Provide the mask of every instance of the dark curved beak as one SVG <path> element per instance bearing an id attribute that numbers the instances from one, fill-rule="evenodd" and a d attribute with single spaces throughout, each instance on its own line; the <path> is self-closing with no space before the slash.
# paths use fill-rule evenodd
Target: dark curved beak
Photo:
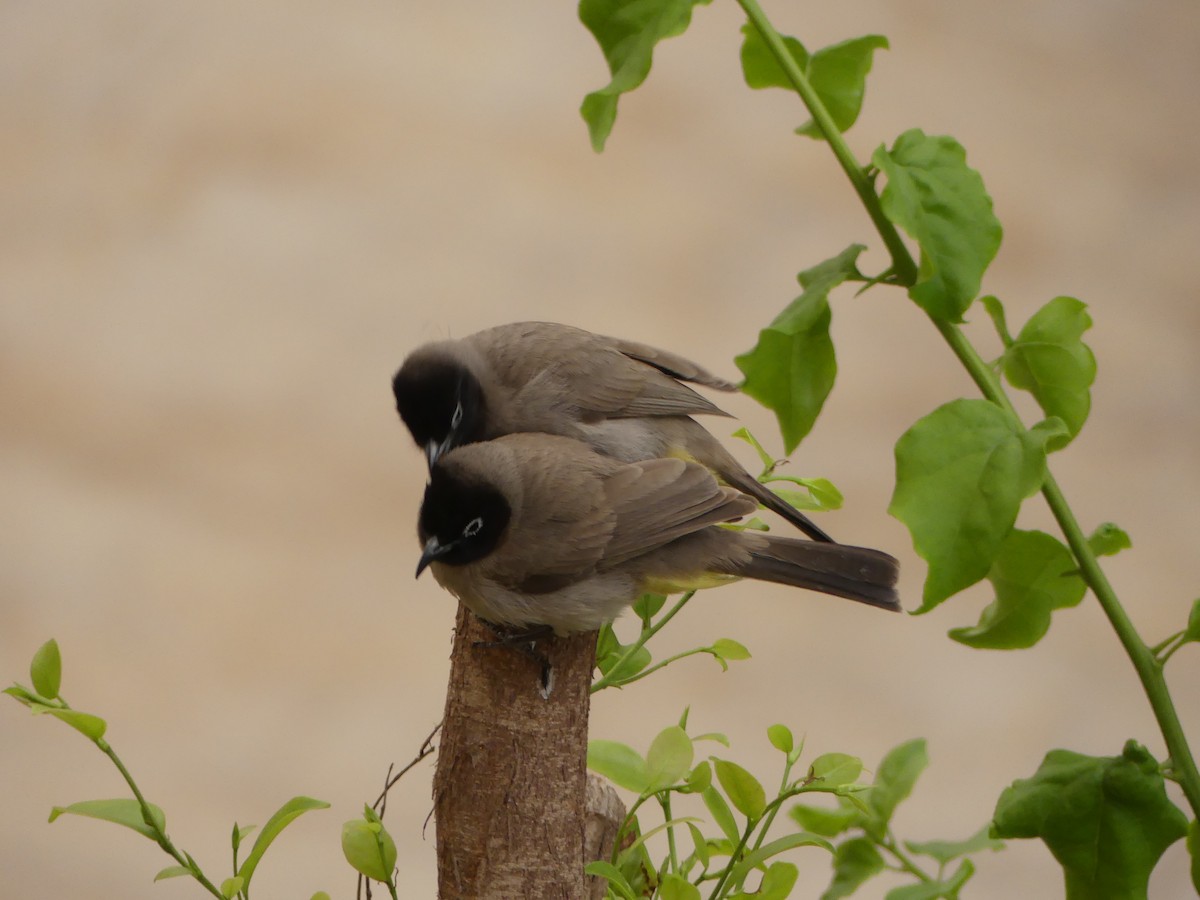
<path id="1" fill-rule="evenodd" d="M 415 577 L 419 578 L 423 571 L 427 568 L 429 564 L 453 549 L 454 543 L 444 545 L 439 542 L 436 536 L 429 538 L 425 545 L 416 570 Z"/>

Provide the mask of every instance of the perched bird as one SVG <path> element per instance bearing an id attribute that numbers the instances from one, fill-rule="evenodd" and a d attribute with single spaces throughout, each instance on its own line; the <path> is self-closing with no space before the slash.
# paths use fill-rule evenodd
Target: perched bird
<path id="1" fill-rule="evenodd" d="M 548 626 L 559 634 L 593 630 L 613 619 L 645 592 L 668 593 L 709 586 L 744 577 L 805 588 L 899 611 L 895 586 L 899 565 L 893 557 L 876 550 L 740 531 L 719 526 L 755 510 L 752 499 L 718 482 L 704 466 L 677 458 L 659 458 L 628 463 L 598 453 L 577 440 L 545 434 L 514 434 L 449 450 L 434 463 L 420 513 L 418 531 L 422 549 L 417 575 L 429 566 L 438 582 L 488 623 L 520 629 Z"/>
<path id="2" fill-rule="evenodd" d="M 602 336 L 569 326 L 537 321 L 497 326 L 463 338 L 426 344 L 410 354 L 392 380 L 398 412 L 432 467 L 442 454 L 454 447 L 514 433 L 537 432 L 562 435 L 586 442 L 596 451 L 626 462 L 672 457 L 698 461 L 726 483 L 751 496 L 814 539 L 827 542 L 834 540 L 813 522 L 750 475 L 722 445 L 690 416 L 694 414 L 729 415 L 682 382 L 688 382 L 723 391 L 734 391 L 737 387 L 682 357 L 635 342 Z"/>

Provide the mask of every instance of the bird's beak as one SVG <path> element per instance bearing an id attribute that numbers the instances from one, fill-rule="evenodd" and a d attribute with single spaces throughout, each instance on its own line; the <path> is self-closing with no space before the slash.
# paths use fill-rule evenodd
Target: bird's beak
<path id="1" fill-rule="evenodd" d="M 432 439 L 427 442 L 424 448 L 428 466 L 430 471 L 441 456 L 449 450 L 452 445 L 453 434 L 449 434 L 440 443 Z"/>
<path id="2" fill-rule="evenodd" d="M 428 566 L 432 562 L 449 551 L 453 547 L 453 543 L 444 545 L 439 542 L 436 536 L 429 538 L 425 545 L 417 567 L 415 577 L 419 578 L 422 573 Z"/>

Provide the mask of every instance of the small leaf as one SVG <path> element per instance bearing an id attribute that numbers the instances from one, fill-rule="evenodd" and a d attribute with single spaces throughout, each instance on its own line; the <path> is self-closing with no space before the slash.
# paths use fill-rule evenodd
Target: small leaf
<path id="1" fill-rule="evenodd" d="M 30 672 L 31 680 L 34 690 L 43 697 L 49 699 L 58 699 L 61 682 L 61 655 L 56 640 L 50 639 L 43 644 L 35 653 L 31 663 Z"/>
<path id="2" fill-rule="evenodd" d="M 714 822 L 722 831 L 725 836 L 731 843 L 736 844 L 740 839 L 740 834 L 731 810 L 722 796 L 715 787 L 710 787 L 702 792 L 702 798 Z"/>
<path id="3" fill-rule="evenodd" d="M 1128 534 L 1118 526 L 1113 523 L 1101 523 L 1088 538 L 1088 544 L 1094 554 L 1098 556 L 1110 556 L 1115 555 L 1121 551 L 1132 547 L 1132 542 Z"/>
<path id="4" fill-rule="evenodd" d="M 735 363 L 746 377 L 741 390 L 776 413 L 787 454 L 792 453 L 813 426 L 833 385 L 836 374 L 836 358 L 829 330 L 831 315 L 827 298 L 833 288 L 858 274 L 855 261 L 865 247 L 855 244 L 836 256 L 801 274 L 803 293 L 779 314 L 771 324 L 760 332 L 758 342 L 753 349 L 735 358 Z"/>
<path id="5" fill-rule="evenodd" d="M 790 754 L 794 746 L 794 739 L 791 731 L 787 726 L 780 724 L 771 725 L 767 730 L 769 742 L 777 749 L 786 754 Z"/>
<path id="6" fill-rule="evenodd" d="M 1025 431 L 1015 419 L 986 400 L 962 399 L 947 403 L 914 424 L 896 443 L 896 485 L 888 512 L 909 527 L 917 553 L 929 563 L 922 605 L 916 612 L 926 612 L 987 575 L 1016 518 L 1022 501 L 1040 488 L 1045 473 L 1045 432 Z"/>
<path id="7" fill-rule="evenodd" d="M 866 803 L 871 812 L 871 820 L 866 826 L 868 833 L 875 837 L 882 837 L 898 804 L 909 796 L 916 781 L 928 764 L 925 740 L 919 738 L 900 744 L 887 753 L 878 768 L 873 787 L 866 795 Z"/>
<path id="8" fill-rule="evenodd" d="M 664 594 L 647 593 L 641 595 L 633 605 L 633 610 L 643 622 L 647 622 L 662 609 L 667 599 Z"/>
<path id="9" fill-rule="evenodd" d="M 657 735 L 648 749 L 645 764 L 648 791 L 657 791 L 675 784 L 691 769 L 694 752 L 692 742 L 680 726 L 669 726 Z"/>
<path id="10" fill-rule="evenodd" d="M 189 876 L 193 874 L 186 866 L 174 865 L 165 868 L 159 871 L 154 877 L 154 882 L 182 876 Z"/>
<path id="11" fill-rule="evenodd" d="M 821 781 L 827 786 L 836 786 L 854 783 L 863 770 L 862 759 L 842 753 L 827 753 L 816 758 L 810 767 L 810 776 Z"/>
<path id="12" fill-rule="evenodd" d="M 248 891 L 254 873 L 265 852 L 282 831 L 294 820 L 307 811 L 328 808 L 330 804 L 304 796 L 297 796 L 285 803 L 263 826 L 249 854 L 236 873 L 244 880 L 245 888 Z"/>
<path id="13" fill-rule="evenodd" d="M 368 822 L 364 819 L 356 819 L 345 822 L 342 831 L 342 849 L 347 862 L 357 871 L 368 878 L 386 884 L 391 882 L 396 860 L 396 846 L 380 822 Z"/>
<path id="14" fill-rule="evenodd" d="M 718 780 L 736 809 L 750 820 L 755 821 L 761 817 L 766 804 L 765 792 L 760 782 L 748 771 L 735 763 L 714 757 L 714 763 Z"/>
<path id="15" fill-rule="evenodd" d="M 747 428 L 743 427 L 735 431 L 731 436 L 744 441 L 748 443 L 756 452 L 764 469 L 769 469 L 774 467 L 777 461 L 773 456 L 769 454 L 761 444 Z"/>
<path id="16" fill-rule="evenodd" d="M 1167 797 L 1158 764 L 1145 748 L 1130 740 L 1120 757 L 1093 757 L 1064 750 L 1049 751 L 1033 777 L 1016 781 L 1000 795 L 993 820 L 994 832 L 1000 838 L 1041 838 L 1065 870 L 1067 896 L 1114 900 L 1146 896 L 1150 874 L 1163 852 L 1187 832 L 1187 818 Z"/>
<path id="17" fill-rule="evenodd" d="M 790 810 L 790 815 L 800 826 L 808 831 L 828 837 L 836 837 L 862 821 L 862 812 L 847 801 L 834 809 L 798 804 Z"/>
<path id="18" fill-rule="evenodd" d="M 834 856 L 834 876 L 829 886 L 821 896 L 821 900 L 834 900 L 851 895 L 866 881 L 883 871 L 885 862 L 873 842 L 866 838 L 853 838 L 842 843 L 836 848 Z"/>
<path id="19" fill-rule="evenodd" d="M 650 72 L 654 49 L 660 41 L 683 33 L 689 26 L 694 6 L 706 4 L 712 0 L 658 0 L 648 3 L 643 0 L 581 0 L 577 9 L 580 20 L 593 35 L 603 51 L 612 76 L 608 85 L 587 95 L 581 107 L 581 113 L 588 126 L 593 148 L 596 152 L 602 151 L 615 122 L 618 100 L 621 94 L 634 90 L 642 83 Z"/>
<path id="20" fill-rule="evenodd" d="M 1182 637 L 1183 642 L 1200 642 L 1200 598 L 1194 601 L 1190 612 L 1187 625 Z"/>
<path id="21" fill-rule="evenodd" d="M 727 661 L 737 661 L 751 658 L 751 653 L 745 646 L 738 642 L 730 639 L 723 638 L 717 640 L 712 646 L 705 649 L 721 663 L 723 671 L 728 669 Z"/>
<path id="22" fill-rule="evenodd" d="M 117 798 L 119 799 L 82 801 L 64 807 L 54 806 L 50 812 L 49 822 L 53 822 L 62 815 L 66 814 L 82 816 L 108 821 L 131 829 L 153 840 L 157 840 L 157 834 L 154 828 L 147 824 L 138 801 L 131 798 Z M 150 813 L 160 832 L 165 830 L 165 815 L 159 807 L 149 804 Z"/>
<path id="23" fill-rule="evenodd" d="M 769 866 L 762 879 L 758 891 L 752 896 L 757 900 L 784 900 L 789 897 L 798 879 L 798 868 L 793 864 L 781 861 L 777 861 Z"/>
<path id="24" fill-rule="evenodd" d="M 314 893 L 310 899 L 311 900 L 331 900 L 330 896 L 327 892 L 319 891 Z"/>
<path id="25" fill-rule="evenodd" d="M 230 900 L 242 890 L 244 881 L 241 877 L 235 876 L 225 879 L 220 886 L 221 895 L 227 899 L 225 900 Z"/>
<path id="26" fill-rule="evenodd" d="M 1002 343 L 1006 348 L 1012 345 L 1014 341 L 1008 329 L 1004 307 L 996 296 L 987 295 L 979 298 L 979 302 L 983 305 L 993 324 Z"/>
<path id="27" fill-rule="evenodd" d="M 949 637 L 974 648 L 999 649 L 1021 649 L 1033 646 L 1049 631 L 1052 611 L 1079 605 L 1086 592 L 1086 585 L 1078 574 L 1078 565 L 1068 548 L 1053 536 L 1039 531 L 1014 530 L 1005 539 L 988 575 L 996 593 L 995 599 L 983 610 L 976 626 L 951 629 Z"/>
<path id="28" fill-rule="evenodd" d="M 979 173 L 967 166 L 965 150 L 951 137 L 929 137 L 917 128 L 901 133 L 890 151 L 880 146 L 873 155 L 873 163 L 888 179 L 880 198 L 885 215 L 916 240 L 921 249 L 917 282 L 909 289 L 909 296 L 936 320 L 961 323 L 964 313 L 979 291 L 982 276 L 1001 244 L 1002 231 Z"/>
<path id="29" fill-rule="evenodd" d="M 823 511 L 841 509 L 845 499 L 839 489 L 828 480 L 823 478 L 808 479 L 795 476 L 775 474 L 763 480 L 770 485 L 779 482 L 791 482 L 807 488 L 804 493 L 772 486 L 770 489 L 798 509 L 817 510 Z"/>
<path id="30" fill-rule="evenodd" d="M 28 707 L 32 707 L 35 704 L 45 706 L 44 701 L 49 698 L 44 698 L 30 691 L 19 684 L 14 683 L 13 685 L 3 690 L 3 693 L 12 696 L 19 702 Z"/>
<path id="31" fill-rule="evenodd" d="M 686 783 L 686 793 L 700 793 L 707 789 L 711 784 L 712 778 L 712 771 L 709 762 L 705 760 L 696 765 L 689 774 Z"/>
<path id="32" fill-rule="evenodd" d="M 1096 362 L 1091 349 L 1081 341 L 1082 333 L 1093 325 L 1085 304 L 1071 297 L 1059 296 L 1050 301 L 1031 317 L 1004 354 L 1004 373 L 1011 384 L 1032 394 L 1047 416 L 1057 416 L 1066 423 L 1071 437 L 1077 435 L 1086 420 L 1090 409 L 1090 389 L 1096 374 Z"/>
<path id="33" fill-rule="evenodd" d="M 700 863 L 703 868 L 707 870 L 710 860 L 710 855 L 707 841 L 696 825 L 689 822 L 687 826 L 693 843 L 695 857 Z"/>
<path id="34" fill-rule="evenodd" d="M 699 890 L 692 884 L 684 878 L 676 874 L 667 873 L 660 883 L 658 896 L 663 900 L 700 900 L 701 896 Z"/>
<path id="35" fill-rule="evenodd" d="M 595 739 L 588 742 L 587 767 L 599 775 L 626 789 L 638 794 L 647 791 L 649 784 L 645 761 L 637 751 L 625 744 L 613 741 Z"/>
<path id="36" fill-rule="evenodd" d="M 29 705 L 31 710 L 35 715 L 48 714 L 59 719 L 86 736 L 93 741 L 99 741 L 105 733 L 107 726 L 105 720 L 97 716 L 77 710 L 46 706 L 35 702 Z"/>
<path id="37" fill-rule="evenodd" d="M 905 842 L 905 846 L 912 852 L 934 858 L 940 865 L 945 865 L 956 858 L 985 850 L 998 851 L 1004 848 L 1004 842 L 990 837 L 990 826 L 986 825 L 966 840 L 954 842 L 942 841 L 914 842 Z"/>

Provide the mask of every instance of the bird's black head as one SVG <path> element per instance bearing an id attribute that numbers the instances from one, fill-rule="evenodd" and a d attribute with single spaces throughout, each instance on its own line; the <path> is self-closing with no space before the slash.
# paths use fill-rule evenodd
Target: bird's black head
<path id="1" fill-rule="evenodd" d="M 429 563 L 435 560 L 449 565 L 460 566 L 480 560 L 490 554 L 502 540 L 512 514 L 511 507 L 501 492 L 489 484 L 457 478 L 441 464 L 433 468 L 425 493 L 419 517 L 418 532 L 424 548 L 417 571 L 418 576 Z"/>
<path id="2" fill-rule="evenodd" d="M 418 354 L 409 357 L 394 377 L 392 386 L 398 412 L 416 442 L 425 451 L 430 468 L 441 454 L 454 447 L 485 439 L 486 401 L 479 381 L 466 365 L 443 355 Z"/>

